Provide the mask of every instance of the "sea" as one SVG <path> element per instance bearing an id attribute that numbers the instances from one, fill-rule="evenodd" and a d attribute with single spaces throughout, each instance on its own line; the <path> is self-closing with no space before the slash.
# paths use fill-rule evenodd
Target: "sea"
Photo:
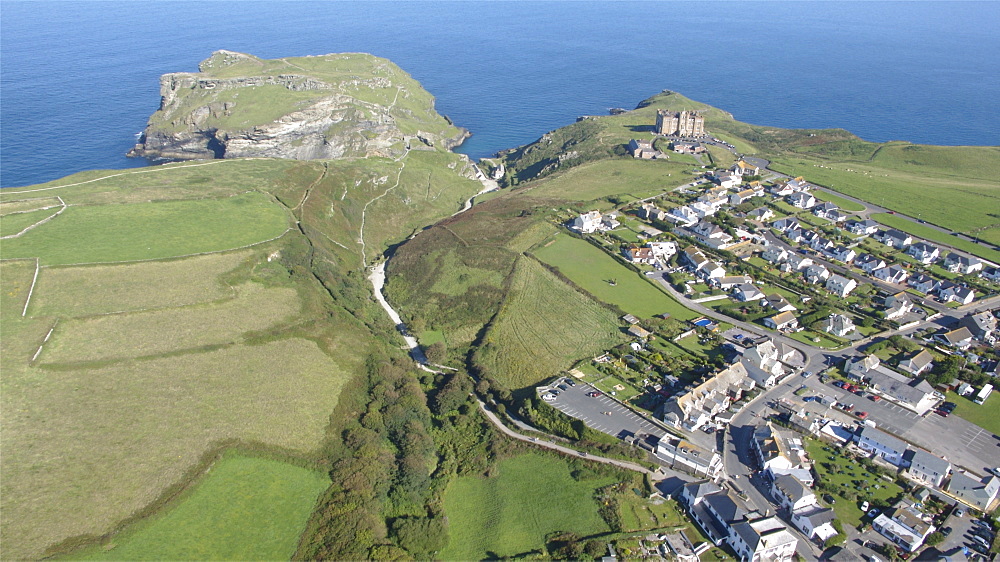
<path id="1" fill-rule="evenodd" d="M 791 128 L 844 128 L 870 141 L 900 140 L 941 145 L 1000 145 L 1000 2 L 574 2 L 470 2 L 129 1 L 65 2 L 0 0 L 0 187 L 20 186 L 53 180 L 78 171 L 145 166 L 151 163 L 124 157 L 159 102 L 158 77 L 167 72 L 196 71 L 198 63 L 220 48 L 268 58 L 343 52 L 367 52 L 393 60 L 436 96 L 438 110 L 474 134 L 459 150 L 477 159 L 530 141 L 583 115 L 604 114 L 612 107 L 629 108 L 666 88 L 731 112 L 737 119 L 755 124 Z"/>

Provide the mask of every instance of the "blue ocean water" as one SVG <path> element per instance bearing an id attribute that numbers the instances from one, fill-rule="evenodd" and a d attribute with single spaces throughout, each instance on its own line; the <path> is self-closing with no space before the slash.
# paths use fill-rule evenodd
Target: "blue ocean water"
<path id="1" fill-rule="evenodd" d="M 603 113 L 610 107 L 630 107 L 665 88 L 730 111 L 738 120 L 783 127 L 841 127 L 873 142 L 894 139 L 945 145 L 1000 144 L 1000 135 L 1000 2 L 317 2 L 53 2 L 0 1 L 0 186 L 16 186 L 48 181 L 80 170 L 147 165 L 124 157 L 158 103 L 158 77 L 166 72 L 191 71 L 215 49 L 231 49 L 267 58 L 349 51 L 368 52 L 394 60 L 437 97 L 438 109 L 474 134 L 460 150 L 478 158 L 527 142 L 582 115 Z"/>

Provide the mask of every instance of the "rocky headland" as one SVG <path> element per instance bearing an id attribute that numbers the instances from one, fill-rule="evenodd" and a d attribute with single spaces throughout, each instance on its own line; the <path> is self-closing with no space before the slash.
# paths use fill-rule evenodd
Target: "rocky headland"
<path id="1" fill-rule="evenodd" d="M 409 149 L 455 148 L 469 135 L 436 112 L 433 97 L 415 80 L 390 61 L 369 54 L 349 53 L 265 60 L 247 54 L 220 50 L 200 64 L 198 73 L 169 73 L 160 78 L 161 103 L 128 156 L 177 160 L 254 157 L 270 157 L 306 160 L 372 156 L 397 157 Z"/>

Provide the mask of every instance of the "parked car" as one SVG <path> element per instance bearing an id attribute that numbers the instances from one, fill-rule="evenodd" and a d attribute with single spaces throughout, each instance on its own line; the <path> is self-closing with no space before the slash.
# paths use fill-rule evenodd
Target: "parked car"
<path id="1" fill-rule="evenodd" d="M 880 510 L 876 508 L 872 508 L 872 509 L 868 511 L 867 515 L 873 518 L 877 516 L 880 512 Z"/>
<path id="2" fill-rule="evenodd" d="M 850 412 L 853 411 L 854 407 L 854 405 L 852 404 L 848 404 L 843 406 L 843 410 L 846 412 Z"/>
<path id="3" fill-rule="evenodd" d="M 835 504 L 835 498 L 830 494 L 824 494 L 823 496 L 823 500 L 827 502 L 829 504 Z"/>
<path id="4" fill-rule="evenodd" d="M 602 396 L 602 393 L 601 392 L 593 391 L 587 394 L 590 397 L 598 397 Z"/>
<path id="5" fill-rule="evenodd" d="M 868 511 L 870 507 L 870 503 L 868 501 L 864 501 L 861 505 L 861 509 L 864 513 Z"/>
<path id="6" fill-rule="evenodd" d="M 957 508 L 952 514 L 956 517 L 963 517 L 964 515 L 964 511 L 962 508 Z"/>
<path id="7" fill-rule="evenodd" d="M 882 399 L 881 397 L 877 395 L 872 394 L 868 396 L 872 401 L 877 402 L 881 401 Z"/>
<path id="8" fill-rule="evenodd" d="M 812 376 L 813 373 L 810 371 L 804 371 L 801 376 L 804 378 L 808 378 Z"/>
<path id="9" fill-rule="evenodd" d="M 567 391 L 568 389 L 567 385 L 561 384 L 557 386 L 557 388 L 563 391 Z"/>
<path id="10" fill-rule="evenodd" d="M 868 416 L 868 413 L 864 411 L 859 411 L 854 414 L 861 420 L 865 420 Z"/>
<path id="11" fill-rule="evenodd" d="M 988 530 L 992 530 L 992 527 L 990 523 L 986 521 L 977 519 L 973 521 L 973 524 L 978 525 L 976 526 L 982 527 Z"/>
<path id="12" fill-rule="evenodd" d="M 551 401 L 555 400 L 556 396 L 550 393 L 547 393 L 542 395 L 542 399 L 546 401 Z"/>
<path id="13" fill-rule="evenodd" d="M 576 384 L 573 380 L 569 379 L 566 379 L 565 382 L 568 385 L 572 387 L 572 386 L 576 386 Z"/>
<path id="14" fill-rule="evenodd" d="M 936 409 L 938 410 L 935 410 L 935 413 L 943 417 L 947 417 L 950 415 L 949 412 L 940 409 Z"/>
<path id="15" fill-rule="evenodd" d="M 947 401 L 942 404 L 941 408 L 946 410 L 949 411 L 953 411 L 957 406 L 957 404 L 953 402 Z"/>
<path id="16" fill-rule="evenodd" d="M 946 537 L 950 535 L 953 529 L 950 527 L 944 527 L 941 531 L 942 535 L 946 536 Z"/>

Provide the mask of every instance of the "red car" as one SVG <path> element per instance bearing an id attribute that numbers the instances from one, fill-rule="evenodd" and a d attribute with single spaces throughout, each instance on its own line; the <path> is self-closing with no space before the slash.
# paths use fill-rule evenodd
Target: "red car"
<path id="1" fill-rule="evenodd" d="M 860 420 L 864 420 L 868 417 L 868 413 L 863 411 L 860 411 L 855 414 Z"/>
<path id="2" fill-rule="evenodd" d="M 941 409 L 938 409 L 934 412 L 943 417 L 947 417 L 949 416 L 949 412 L 946 411 Z"/>
<path id="3" fill-rule="evenodd" d="M 881 397 L 877 395 L 870 395 L 869 397 L 872 401 L 877 402 L 881 401 Z"/>
<path id="4" fill-rule="evenodd" d="M 853 404 L 847 404 L 843 406 L 843 410 L 846 412 L 851 412 L 854 408 Z"/>

